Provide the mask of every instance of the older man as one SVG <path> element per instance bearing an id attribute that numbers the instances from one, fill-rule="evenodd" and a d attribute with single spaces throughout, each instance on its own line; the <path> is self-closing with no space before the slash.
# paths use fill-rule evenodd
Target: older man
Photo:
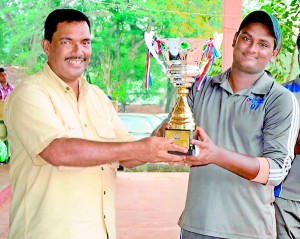
<path id="1" fill-rule="evenodd" d="M 115 216 L 115 185 L 116 169 L 119 163 L 127 167 L 138 165 L 148 162 L 182 162 L 185 157 L 168 154 L 173 150 L 186 153 L 187 149 L 172 144 L 172 140 L 163 139 L 158 137 L 150 137 L 135 142 L 119 119 L 111 102 L 104 92 L 96 86 L 90 85 L 82 76 L 88 65 L 91 55 L 91 46 L 90 23 L 86 15 L 79 11 L 71 9 L 58 9 L 49 14 L 45 23 L 45 31 L 42 47 L 48 58 L 47 64 L 41 71 L 18 84 L 16 88 L 8 97 L 6 101 L 4 119 L 7 126 L 11 152 L 10 176 L 12 188 L 12 197 L 10 215 L 10 224 L 9 239 L 35 239 L 39 238 L 48 239 L 116 239 Z"/>

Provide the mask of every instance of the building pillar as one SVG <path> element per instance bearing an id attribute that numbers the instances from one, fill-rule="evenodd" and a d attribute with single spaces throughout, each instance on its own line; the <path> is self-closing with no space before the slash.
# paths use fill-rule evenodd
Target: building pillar
<path id="1" fill-rule="evenodd" d="M 222 28 L 223 32 L 222 53 L 222 71 L 224 71 L 230 67 L 231 67 L 232 61 L 232 51 L 233 53 L 232 42 L 236 31 L 237 31 L 242 19 L 242 0 L 223 0 L 223 26 Z"/>

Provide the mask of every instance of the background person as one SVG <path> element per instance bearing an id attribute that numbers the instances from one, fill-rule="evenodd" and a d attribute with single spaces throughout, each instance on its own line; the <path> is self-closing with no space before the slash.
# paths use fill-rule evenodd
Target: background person
<path id="1" fill-rule="evenodd" d="M 82 76 L 89 62 L 91 54 L 90 20 L 81 12 L 71 9 L 58 9 L 49 14 L 45 23 L 45 32 L 42 47 L 48 58 L 47 64 L 41 71 L 18 84 L 14 91 L 10 94 L 5 102 L 5 111 L 4 118 L 8 131 L 8 137 L 11 148 L 10 177 L 12 188 L 12 197 L 10 213 L 10 222 L 9 239 L 16 239 L 24 238 L 31 239 L 41 238 L 56 239 L 80 239 L 84 238 L 93 239 L 116 239 L 115 218 L 115 180 L 118 163 L 128 167 L 142 164 L 146 162 L 182 162 L 184 156 L 177 156 L 167 153 L 173 150 L 186 153 L 187 149 L 172 144 L 172 140 L 163 139 L 158 137 L 151 137 L 132 142 L 133 138 L 118 118 L 117 113 L 108 97 L 96 86 L 90 85 Z"/>
<path id="2" fill-rule="evenodd" d="M 300 181 L 300 135 L 299 133 L 294 150 L 295 155 L 295 159 L 293 161 L 291 169 L 289 173 L 284 182 L 275 188 L 275 194 L 276 198 L 275 203 L 275 211 L 277 226 L 277 239 L 300 238 L 300 189 L 299 185 Z M 284 84 L 283 85 L 293 93 L 300 104 L 300 74 L 295 79 L 291 81 Z M 296 42 L 298 50 L 298 62 L 300 68 L 300 34 L 299 34 Z"/>
<path id="3" fill-rule="evenodd" d="M 186 203 L 185 208 L 179 220 L 179 224 L 182 229 L 181 239 L 202 239 L 220 238 L 241 239 L 252 238 L 276 239 L 275 211 L 273 204 L 274 200 L 273 187 L 279 184 L 287 174 L 293 158 L 293 149 L 298 131 L 299 111 L 296 100 L 291 93 L 275 81 L 270 73 L 265 70 L 268 63 L 276 58 L 281 46 L 281 33 L 279 25 L 275 17 L 263 11 L 254 11 L 244 18 L 233 40 L 233 60 L 231 68 L 219 75 L 207 78 L 198 92 L 195 86 L 191 89 L 188 100 L 198 126 L 195 132 L 195 138 L 191 142 L 201 149 L 197 156 L 187 156 L 186 163 L 191 165 Z M 156 131 L 156 135 L 162 135 L 164 128 L 169 126 L 163 125 Z"/>
<path id="4" fill-rule="evenodd" d="M 8 74 L 6 70 L 2 67 L 0 67 L 0 100 L 5 100 L 8 94 L 14 90 L 14 86 L 13 85 L 8 83 Z"/>

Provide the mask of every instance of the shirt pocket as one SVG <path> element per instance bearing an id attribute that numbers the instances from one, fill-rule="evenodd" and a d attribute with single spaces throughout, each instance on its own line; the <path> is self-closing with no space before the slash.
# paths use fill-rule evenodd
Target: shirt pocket
<path id="1" fill-rule="evenodd" d="M 82 128 L 74 123 L 70 122 L 68 122 L 65 124 L 65 128 L 67 132 L 68 137 L 81 138 L 83 138 L 84 135 L 83 134 Z"/>
<path id="2" fill-rule="evenodd" d="M 114 126 L 112 120 L 108 120 L 110 119 L 106 116 L 102 115 L 98 115 L 94 117 L 94 128 L 96 133 L 99 138 L 105 141 L 113 141 L 116 139 L 116 135 Z"/>

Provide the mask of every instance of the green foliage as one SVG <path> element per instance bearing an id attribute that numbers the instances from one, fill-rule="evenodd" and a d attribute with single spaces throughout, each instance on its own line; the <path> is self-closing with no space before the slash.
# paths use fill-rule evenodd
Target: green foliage
<path id="1" fill-rule="evenodd" d="M 267 11 L 273 14 L 279 20 L 281 27 L 283 38 L 283 44 L 280 53 L 275 62 L 271 64 L 271 71 L 275 77 L 279 82 L 285 82 L 291 80 L 292 73 L 294 64 L 293 65 L 293 60 L 296 53 L 296 38 L 299 32 L 300 26 L 299 20 L 300 10 L 300 1 L 292 1 L 290 5 L 288 5 L 284 2 L 277 0 L 272 0 L 271 4 L 262 6 L 262 9 Z"/>
<path id="2" fill-rule="evenodd" d="M 159 65 L 151 58 L 151 74 L 153 81 L 153 86 L 146 90 L 144 84 L 147 48 L 144 42 L 144 32 L 148 30 L 155 31 L 156 36 L 167 37 L 198 37 L 208 40 L 215 31 L 221 32 L 222 22 L 222 8 L 216 7 L 222 5 L 222 0 L 185 0 L 179 1 L 163 0 L 159 1 L 153 0 L 140 1 L 140 0 L 90 1 L 46 0 L 37 1 L 21 0 L 13 0 L 11 1 L 1 1 L 0 6 L 0 26 L 1 34 L 0 63 L 21 65 L 27 69 L 28 74 L 34 73 L 41 69 L 46 61 L 46 57 L 41 48 L 40 43 L 43 37 L 43 25 L 48 14 L 56 8 L 73 8 L 84 12 L 91 19 L 92 46 L 93 52 L 91 61 L 85 75 L 90 82 L 100 87 L 107 93 L 124 104 L 140 101 L 149 101 L 162 102 L 169 84 Z"/>
<path id="3" fill-rule="evenodd" d="M 268 69 L 274 76 L 277 81 L 281 83 L 291 80 L 294 76 L 293 74 L 295 70 L 294 67 L 296 64 L 295 60 L 297 53 L 296 40 L 299 33 L 300 27 L 299 17 L 300 13 L 300 2 L 297 0 L 288 1 L 276 0 L 268 0 L 270 1 L 259 0 L 259 3 L 261 3 L 261 9 L 274 15 L 278 20 L 280 24 L 282 32 L 283 38 L 283 43 L 282 48 L 275 62 L 269 63 Z"/>
<path id="4" fill-rule="evenodd" d="M 6 32 L 5 30 L 6 26 L 6 22 L 1 19 L 0 20 L 0 40 L 1 38 L 0 43 L 0 56 L 6 56 L 4 55 L 6 55 L 5 51 L 8 39 L 10 38 L 8 37 L 6 37 Z M 0 64 L 4 64 L 4 59 L 1 57 L 0 58 Z"/>

